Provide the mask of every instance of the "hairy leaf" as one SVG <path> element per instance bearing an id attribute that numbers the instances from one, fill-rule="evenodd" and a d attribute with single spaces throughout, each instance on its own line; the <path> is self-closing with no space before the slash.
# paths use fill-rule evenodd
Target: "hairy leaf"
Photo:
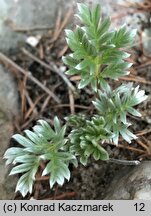
<path id="1" fill-rule="evenodd" d="M 134 134 L 133 134 L 128 130 L 129 124 L 127 120 L 127 115 L 128 113 L 135 116 L 140 116 L 141 114 L 133 108 L 137 105 L 143 101 L 146 100 L 147 96 L 146 96 L 144 91 L 139 91 L 139 87 L 138 85 L 135 89 L 131 84 L 125 84 L 127 85 L 122 85 L 113 91 L 109 86 L 107 92 L 105 89 L 104 92 L 99 91 L 99 99 L 95 99 L 97 100 L 92 102 L 96 108 L 99 112 L 100 115 L 104 117 L 105 121 L 105 128 L 112 131 L 113 135 L 112 141 L 116 144 L 118 143 L 118 138 L 120 134 L 121 134 L 124 139 L 128 142 L 131 142 L 132 139 L 136 138 Z M 123 128 L 124 126 L 124 129 L 120 129 Z"/>
<path id="2" fill-rule="evenodd" d="M 126 46 L 131 44 L 134 38 L 134 31 L 127 31 L 125 25 L 118 30 L 109 31 L 110 23 L 110 18 L 106 17 L 101 23 L 101 12 L 100 5 L 97 5 L 91 8 L 84 4 L 78 3 L 78 12 L 76 16 L 81 20 L 83 26 L 77 26 L 75 30 L 76 31 L 66 30 L 67 43 L 72 51 L 72 53 L 63 58 L 63 62 L 68 65 L 69 69 L 66 73 L 70 75 L 74 75 L 78 74 L 82 77 L 78 86 L 79 89 L 83 88 L 89 84 L 96 93 L 99 85 L 103 86 L 106 81 L 105 80 L 109 78 L 115 80 L 121 77 L 129 74 L 128 70 L 131 65 L 124 60 L 131 55 L 126 52 L 119 49 Z"/>

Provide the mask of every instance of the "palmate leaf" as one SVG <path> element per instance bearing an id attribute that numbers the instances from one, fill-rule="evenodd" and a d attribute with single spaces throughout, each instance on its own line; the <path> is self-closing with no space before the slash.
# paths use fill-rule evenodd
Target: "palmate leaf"
<path id="1" fill-rule="evenodd" d="M 124 101 L 125 101 L 131 106 L 135 106 L 147 99 L 147 95 L 146 97 L 145 92 L 144 90 L 140 90 L 139 92 L 139 86 L 135 87 L 137 88 L 133 88 L 129 89 L 129 93 L 131 93 L 131 97 L 128 98 L 128 93 L 127 94 L 124 99 Z M 128 102 L 127 100 L 128 99 Z"/>
<path id="2" fill-rule="evenodd" d="M 125 140 L 129 143 L 131 143 L 131 140 L 135 139 L 138 137 L 134 135 L 131 131 L 126 128 L 128 128 L 125 124 L 122 128 L 121 126 L 120 133 Z"/>
<path id="3" fill-rule="evenodd" d="M 7 149 L 3 157 L 5 160 L 6 158 L 6 165 L 8 165 L 12 163 L 13 164 L 15 164 L 15 161 L 17 157 L 24 156 L 25 154 L 25 152 L 23 148 L 16 147 L 12 147 L 8 149 Z"/>
<path id="4" fill-rule="evenodd" d="M 46 121 L 42 120 L 38 120 L 38 122 L 39 124 L 33 127 L 34 133 L 35 131 L 38 136 L 39 134 L 43 136 L 44 138 L 48 140 L 48 139 L 52 139 L 54 136 L 54 132 L 50 126 Z"/>
<path id="5" fill-rule="evenodd" d="M 68 152 L 64 152 L 60 151 L 62 152 L 55 152 L 52 154 L 48 153 L 46 154 L 41 156 L 41 158 L 45 160 L 50 161 L 45 168 L 42 174 L 43 176 L 46 175 L 50 174 L 50 178 L 49 183 L 50 181 L 50 187 L 52 188 L 55 183 L 57 183 L 62 186 L 66 178 L 69 182 L 70 176 L 70 171 L 68 167 L 69 165 L 69 163 L 71 163 L 75 166 L 77 166 L 77 160 L 75 156 L 72 153 Z"/>
<path id="6" fill-rule="evenodd" d="M 14 139 L 24 147 L 28 148 L 29 147 L 33 146 L 34 144 L 32 141 L 25 137 L 19 134 L 16 134 L 11 137 Z"/>
<path id="7" fill-rule="evenodd" d="M 16 193 L 18 190 L 22 195 L 24 198 L 27 194 L 28 193 L 32 193 L 33 185 L 34 182 L 33 175 L 34 177 L 37 171 L 37 169 L 35 166 L 33 169 L 28 172 L 27 172 L 21 176 L 17 183 L 16 189 Z"/>
<path id="8" fill-rule="evenodd" d="M 22 173 L 29 171 L 31 169 L 31 165 L 33 164 L 30 163 L 25 163 L 27 164 L 23 164 L 15 166 L 11 171 L 10 174 L 11 175 Z"/>
<path id="9" fill-rule="evenodd" d="M 12 168 L 12 169 L 9 175 L 20 174 L 18 173 L 23 173 L 23 174 L 18 181 L 16 188 L 16 192 L 19 191 L 20 191 L 23 196 L 23 197 L 27 195 L 28 191 L 30 193 L 32 193 L 33 184 L 35 179 L 35 176 L 37 172 L 39 165 L 39 158 L 37 156 L 31 155 L 25 155 L 16 158 L 16 162 L 22 163 Z"/>
<path id="10" fill-rule="evenodd" d="M 22 147 L 13 147 L 7 150 L 4 155 L 4 159 L 6 159 L 6 164 L 14 163 L 12 164 L 16 165 L 11 169 L 10 175 L 21 174 L 21 176 L 18 182 L 16 187 L 16 191 L 20 191 L 24 197 L 28 192 L 31 193 L 35 179 L 35 176 L 40 165 L 41 161 L 47 162 L 47 165 L 42 174 L 48 174 L 51 176 L 50 183 L 51 188 L 55 182 L 62 185 L 65 179 L 69 180 L 70 172 L 68 168 L 70 162 L 77 166 L 77 162 L 75 156 L 69 152 L 67 147 L 65 145 L 67 141 L 65 138 L 66 126 L 62 126 L 59 120 L 56 116 L 54 119 L 54 129 L 51 128 L 47 122 L 43 120 L 39 120 L 37 125 L 33 127 L 33 131 L 25 130 L 25 136 L 18 134 L 14 135 L 13 137 L 17 142 L 21 144 Z"/>
<path id="11" fill-rule="evenodd" d="M 47 165 L 42 174 L 43 176 L 49 174 L 50 172 L 50 187 L 52 188 L 55 183 L 58 183 L 59 185 L 63 185 L 65 179 L 67 179 L 69 182 L 70 176 L 70 172 L 68 166 L 63 159 L 62 161 L 60 156 L 60 158 L 53 157 L 49 163 Z"/>
<path id="12" fill-rule="evenodd" d="M 42 152 L 47 151 L 52 143 L 55 143 L 56 148 L 58 148 L 58 149 L 65 144 L 66 140 L 65 142 L 64 135 L 65 137 L 66 126 L 61 127 L 61 126 L 60 122 L 57 117 L 55 117 L 54 120 L 54 131 L 45 120 L 38 120 L 38 124 L 37 125 L 33 127 L 33 131 L 27 130 L 24 131 L 26 136 L 25 136 L 18 134 L 13 135 L 12 139 L 13 138 L 25 148 L 24 150 L 28 152 L 40 154 Z"/>
<path id="13" fill-rule="evenodd" d="M 24 174 L 20 177 L 20 178 L 17 183 L 16 190 L 15 192 L 20 191 L 20 192 L 24 198 L 26 196 L 28 192 L 31 193 L 32 193 L 33 184 L 33 180 L 29 177 L 30 175 L 28 172 Z"/>

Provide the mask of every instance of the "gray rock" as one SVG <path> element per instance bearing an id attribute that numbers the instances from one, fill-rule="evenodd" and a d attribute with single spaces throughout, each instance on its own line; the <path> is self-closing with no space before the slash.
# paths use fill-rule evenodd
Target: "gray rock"
<path id="1" fill-rule="evenodd" d="M 12 28 L 13 27 L 21 28 L 23 29 L 32 28 L 38 26 L 49 26 L 51 27 L 55 20 L 57 14 L 57 10 L 59 7 L 63 8 L 63 12 L 66 7 L 66 6 L 70 4 L 71 0 L 67 2 L 68 1 L 62 0 L 42 0 L 44 1 L 38 0 L 28 0 L 24 1 L 20 0 L 0 0 L 0 11 L 2 12 L 0 16 L 0 50 L 3 51 L 7 51 L 15 48 L 20 44 L 24 43 L 26 38 L 26 34 L 22 33 L 15 32 Z"/>
<path id="2" fill-rule="evenodd" d="M 0 65 L 0 119 L 2 115 L 3 117 L 5 112 L 5 118 L 11 119 L 18 113 L 18 93 L 16 85 L 12 75 L 11 72 L 10 72 Z"/>
<path id="3" fill-rule="evenodd" d="M 11 121 L 8 121 L 7 115 L 5 120 L 5 118 L 3 118 L 3 123 L 0 117 L 1 124 L 0 122 L 0 142 L 1 146 L 0 151 L 0 200 L 13 199 L 15 190 L 15 186 L 18 180 L 16 176 L 8 176 L 9 172 L 9 167 L 5 165 L 5 161 L 3 159 L 3 155 L 6 149 L 7 149 L 10 142 L 10 138 L 13 134 L 13 125 Z"/>
<path id="4" fill-rule="evenodd" d="M 24 43 L 27 36 L 23 33 L 16 32 L 11 28 L 14 27 L 25 29 L 34 27 L 39 26 L 51 26 L 54 22 L 57 12 L 58 7 L 63 7 L 65 1 L 59 0 L 42 0 L 44 1 L 38 0 L 28 0 L 24 1 L 18 0 L 0 0 L 0 11 L 2 12 L 0 16 L 0 50 L 6 52 L 17 47 L 20 44 Z"/>
<path id="5" fill-rule="evenodd" d="M 11 136 L 13 135 L 13 118 L 18 112 L 18 104 L 17 89 L 14 81 L 9 71 L 8 71 L 1 66 L 0 67 L 0 147 L 1 145 L 0 152 L 0 199 L 11 199 L 14 197 L 15 185 L 18 179 L 14 176 L 9 177 L 8 175 L 9 169 L 10 168 L 5 166 L 5 162 L 3 159 L 3 155 L 9 145 Z"/>
<path id="6" fill-rule="evenodd" d="M 24 1 L 20 0 L 0 0 L 0 12 L 1 10 L 0 19 L 0 50 L 4 52 L 8 52 L 8 51 L 20 46 L 24 44 L 26 40 L 27 36 L 26 32 L 17 32 L 12 28 L 29 29 L 30 29 L 41 26 L 43 27 L 46 26 L 46 27 L 54 25 L 55 21 L 56 21 L 57 13 L 59 9 L 60 8 L 63 13 L 66 13 L 68 9 L 71 5 L 76 3 L 79 2 L 86 2 L 88 3 L 93 1 L 85 0 L 67 0 L 69 1 L 63 0 L 42 0 L 44 1 L 38 0 L 28 0 Z M 36 33 L 34 31 L 33 34 L 40 34 L 39 35 L 43 34 L 43 31 L 36 31 Z M 93 3 L 97 3 L 100 2 L 99 0 L 94 0 Z M 103 1 L 105 0 L 101 0 L 101 3 Z"/>
<path id="7" fill-rule="evenodd" d="M 145 28 L 142 34 L 143 49 L 144 54 L 147 56 L 151 57 L 151 28 L 149 27 L 150 28 Z"/>
<path id="8" fill-rule="evenodd" d="M 131 200 L 140 199 L 147 200 L 151 200 L 151 161 L 145 161 L 147 162 L 143 162 L 139 165 L 135 167 L 123 167 L 120 172 L 114 178 L 109 188 L 106 193 L 105 200 Z"/>

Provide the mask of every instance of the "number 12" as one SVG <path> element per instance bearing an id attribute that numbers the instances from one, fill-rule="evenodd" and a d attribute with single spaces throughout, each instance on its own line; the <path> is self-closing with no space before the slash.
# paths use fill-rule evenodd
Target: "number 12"
<path id="1" fill-rule="evenodd" d="M 145 211 L 144 206 L 145 208 L 145 204 L 143 203 L 135 203 L 134 206 L 136 207 L 136 211 Z"/>

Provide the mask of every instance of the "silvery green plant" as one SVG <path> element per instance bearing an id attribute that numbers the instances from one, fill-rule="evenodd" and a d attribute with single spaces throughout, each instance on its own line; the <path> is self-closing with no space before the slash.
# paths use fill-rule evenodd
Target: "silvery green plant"
<path id="1" fill-rule="evenodd" d="M 76 30 L 65 30 L 66 34 L 66 40 L 68 45 L 71 50 L 70 54 L 63 57 L 63 61 L 68 67 L 67 75 L 80 75 L 81 79 L 77 88 L 81 89 L 88 85 L 92 88 L 97 98 L 92 102 L 96 109 L 94 115 L 89 117 L 82 115 L 73 115 L 66 117 L 66 124 L 62 127 L 58 118 L 54 117 L 54 125 L 53 129 L 45 120 L 39 120 L 36 126 L 34 126 L 32 131 L 25 130 L 25 136 L 16 133 L 12 138 L 16 140 L 21 146 L 19 147 L 12 147 L 7 150 L 4 155 L 4 159 L 6 159 L 6 164 L 13 164 L 14 166 L 9 175 L 17 174 L 21 175 L 16 187 L 16 191 L 20 191 L 23 196 L 33 191 L 33 185 L 36 180 L 36 174 L 41 166 L 41 164 L 46 165 L 42 172 L 42 176 L 49 175 L 50 189 L 57 183 L 62 186 L 66 178 L 69 182 L 70 176 L 69 164 L 71 163 L 78 167 L 78 162 L 87 165 L 88 160 L 91 156 L 96 160 L 110 160 L 108 152 L 103 148 L 103 142 L 110 141 L 117 145 L 120 136 L 129 143 L 137 137 L 129 130 L 131 124 L 127 119 L 127 114 L 135 116 L 142 116 L 134 107 L 148 98 L 143 90 L 139 90 L 139 86 L 134 87 L 132 83 L 123 84 L 115 89 L 112 89 L 108 82 L 109 79 L 114 81 L 121 77 L 129 74 L 129 68 L 133 65 L 125 60 L 131 55 L 125 51 L 127 46 L 132 45 L 136 31 L 127 31 L 125 25 L 118 30 L 110 30 L 110 18 L 105 18 L 102 22 L 100 4 L 90 8 L 84 4 L 78 4 L 78 14 L 75 15 L 81 20 L 81 26 L 76 26 Z M 67 127 L 72 131 L 66 132 Z"/>

